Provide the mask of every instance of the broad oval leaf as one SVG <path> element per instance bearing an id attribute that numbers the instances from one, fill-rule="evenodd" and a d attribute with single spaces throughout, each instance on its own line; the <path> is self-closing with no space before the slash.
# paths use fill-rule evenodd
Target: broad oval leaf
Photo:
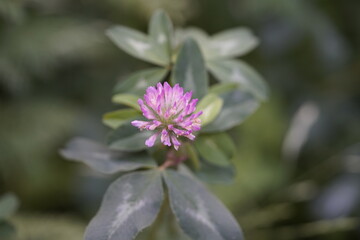
<path id="1" fill-rule="evenodd" d="M 121 109 L 119 110 L 107 113 L 104 114 L 103 119 L 103 123 L 107 126 L 115 129 L 116 128 L 120 127 L 123 124 L 135 119 L 141 118 L 139 111 L 132 109 Z"/>
<path id="2" fill-rule="evenodd" d="M 243 235 L 241 230 L 235 219 L 222 203 L 214 196 L 199 182 L 172 170 L 164 171 L 164 178 L 168 189 L 171 208 L 184 232 L 190 237 L 195 240 L 243 240 Z"/>
<path id="3" fill-rule="evenodd" d="M 197 107 L 197 111 L 203 111 L 202 115 L 199 117 L 201 121 L 201 125 L 204 126 L 211 122 L 216 118 L 220 111 L 223 104 L 223 100 L 221 98 L 214 94 L 207 94 L 199 103 Z"/>
<path id="4" fill-rule="evenodd" d="M 214 134 L 202 135 L 198 136 L 195 142 L 195 146 L 200 155 L 208 161 L 213 164 L 221 166 L 229 166 L 233 157 L 234 157 L 236 151 L 235 149 L 235 145 L 230 137 L 225 133 L 217 133 L 219 134 Z"/>
<path id="5" fill-rule="evenodd" d="M 206 53 L 207 45 L 209 41 L 209 37 L 207 33 L 202 30 L 202 29 L 194 27 L 188 27 L 190 28 L 180 29 L 176 29 L 175 34 L 176 44 L 175 44 L 177 47 L 181 45 L 186 39 L 191 38 L 195 40 L 200 48 L 205 59 L 206 59 Z"/>
<path id="6" fill-rule="evenodd" d="M 202 132 L 215 132 L 224 131 L 229 129 L 241 123 L 258 108 L 259 104 L 256 98 L 254 98 L 251 94 L 243 92 L 237 90 L 233 91 L 220 95 L 224 101 L 223 106 L 219 114 L 216 119 L 202 129 Z"/>
<path id="7" fill-rule="evenodd" d="M 2 219 L 3 220 L 4 220 L 12 216 L 18 208 L 19 206 L 19 201 L 17 197 L 13 194 L 12 193 L 8 193 L 0 197 L 0 223 Z"/>
<path id="8" fill-rule="evenodd" d="M 235 90 L 238 88 L 238 83 L 232 82 L 226 82 L 224 83 L 219 83 L 212 86 L 211 87 L 209 90 L 209 93 L 215 94 L 219 95 L 230 91 Z"/>
<path id="9" fill-rule="evenodd" d="M 117 128 L 123 124 L 132 120 L 136 119 L 141 118 L 141 117 L 140 113 L 136 110 L 132 109 L 122 109 L 120 110 L 114 111 L 104 114 L 103 119 L 103 123 L 108 126 L 115 129 L 116 128 Z"/>
<path id="10" fill-rule="evenodd" d="M 138 96 L 132 94 L 128 94 L 124 93 L 125 94 L 117 94 L 113 96 L 112 101 L 115 103 L 125 105 L 137 110 L 141 112 L 140 107 L 137 102 L 139 98 Z"/>
<path id="11" fill-rule="evenodd" d="M 128 152 L 134 152 L 143 150 L 148 148 L 145 144 L 146 139 L 150 137 L 153 133 L 150 131 L 141 131 L 129 123 L 126 123 L 121 126 L 115 130 L 109 135 L 108 140 L 108 144 L 111 149 L 113 149 Z"/>
<path id="12" fill-rule="evenodd" d="M 219 60 L 215 61 L 208 61 L 207 65 L 212 74 L 221 82 L 234 82 L 239 84 L 239 87 L 251 93 L 259 99 L 264 100 L 268 98 L 269 91 L 267 85 L 261 76 L 251 67 L 242 61 L 240 60 Z"/>
<path id="13" fill-rule="evenodd" d="M 193 98 L 200 98 L 204 96 L 207 92 L 208 84 L 208 77 L 205 66 L 203 58 L 200 50 L 196 42 L 191 39 L 187 39 L 184 43 L 181 49 L 178 57 L 175 64 L 173 74 L 173 82 L 178 83 L 187 91 L 193 91 Z"/>
<path id="14" fill-rule="evenodd" d="M 149 32 L 152 45 L 156 47 L 158 52 L 158 55 L 162 58 L 164 62 L 166 62 L 170 64 L 172 52 L 173 25 L 168 15 L 162 10 L 157 10 L 153 15 L 150 21 Z"/>
<path id="15" fill-rule="evenodd" d="M 85 240 L 131 240 L 135 238 L 137 234 L 145 228 L 152 224 L 159 212 L 163 199 L 163 190 L 161 176 L 160 172 L 154 171 L 137 172 L 128 174 L 120 178 L 111 184 L 104 197 L 100 209 L 87 228 L 85 234 Z"/>
<path id="16" fill-rule="evenodd" d="M 236 28 L 232 29 L 226 30 L 217 34 L 212 37 L 208 45 L 208 49 L 209 53 L 207 55 L 207 59 L 229 58 L 241 56 L 249 52 L 255 48 L 258 44 L 258 40 L 249 29 L 245 28 Z"/>
<path id="17" fill-rule="evenodd" d="M 213 184 L 220 183 L 229 183 L 233 182 L 233 181 L 236 176 L 236 170 L 234 165 L 230 164 L 226 166 L 222 166 L 213 164 L 201 157 L 200 158 L 200 167 L 199 169 L 194 171 L 194 173 L 197 177 L 203 181 Z"/>
<path id="18" fill-rule="evenodd" d="M 152 168 L 156 166 L 156 162 L 149 156 L 145 153 L 133 154 L 126 154 L 122 152 L 118 151 L 112 150 L 105 146 L 90 140 L 81 138 L 75 138 L 69 142 L 64 149 L 60 152 L 62 156 L 69 160 L 81 162 L 87 165 L 93 169 L 102 173 L 107 174 L 112 174 L 118 172 L 122 172 L 135 170 L 141 168 Z"/>
<path id="19" fill-rule="evenodd" d="M 125 93 L 137 95 L 142 95 L 146 92 L 145 91 L 149 86 L 153 86 L 157 83 L 162 81 L 166 75 L 168 71 L 167 69 L 161 68 L 152 68 L 150 69 L 142 70 L 134 73 L 124 80 L 118 83 L 115 87 L 114 92 L 117 93 Z"/>
<path id="20" fill-rule="evenodd" d="M 158 54 L 156 48 L 152 46 L 151 42 L 148 37 L 144 33 L 122 26 L 114 26 L 107 30 L 106 33 L 111 40 L 119 47 L 124 51 L 129 54 L 135 57 L 158 65 L 165 66 L 169 63 L 161 58 Z"/>

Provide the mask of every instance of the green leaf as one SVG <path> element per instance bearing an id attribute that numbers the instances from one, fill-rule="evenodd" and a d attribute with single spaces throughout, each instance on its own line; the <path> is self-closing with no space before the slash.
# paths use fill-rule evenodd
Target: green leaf
<path id="1" fill-rule="evenodd" d="M 147 171 L 128 174 L 120 178 L 111 184 L 104 197 L 100 209 L 87 228 L 85 234 L 85 240 L 131 240 L 135 238 L 138 233 L 147 227 L 152 224 L 159 212 L 163 199 L 163 191 L 161 175 L 158 171 Z"/>
<path id="2" fill-rule="evenodd" d="M 81 162 L 87 165 L 93 169 L 102 173 L 107 174 L 112 174 L 118 172 L 130 171 L 135 170 L 141 168 L 152 168 L 156 166 L 155 161 L 149 156 L 145 153 L 133 154 L 127 154 L 119 151 L 111 150 L 107 147 L 87 139 L 79 138 L 75 138 L 68 143 L 65 148 L 61 150 L 61 155 L 69 160 Z"/>
<path id="3" fill-rule="evenodd" d="M 115 103 L 125 105 L 133 108 L 141 112 L 140 107 L 137 102 L 139 98 L 138 96 L 131 94 L 117 94 L 113 96 L 112 101 Z"/>
<path id="4" fill-rule="evenodd" d="M 184 145 L 184 146 L 186 150 L 187 155 L 189 159 L 192 164 L 193 168 L 196 170 L 200 168 L 200 161 L 197 153 L 195 149 L 191 144 L 188 143 Z"/>
<path id="5" fill-rule="evenodd" d="M 234 179 L 236 175 L 236 170 L 234 165 L 230 164 L 226 166 L 221 166 L 213 164 L 206 160 L 200 157 L 200 167 L 198 170 L 194 171 L 195 175 L 200 179 L 204 181 L 212 184 L 217 183 L 231 183 Z"/>
<path id="6" fill-rule="evenodd" d="M 211 87 L 209 90 L 209 94 L 210 93 L 218 95 L 234 90 L 236 90 L 238 87 L 238 83 L 227 82 L 225 83 L 219 83 L 212 86 Z"/>
<path id="7" fill-rule="evenodd" d="M 145 34 L 135 30 L 122 26 L 114 26 L 106 31 L 107 36 L 120 48 L 127 53 L 135 57 L 158 65 L 165 66 L 169 63 L 162 58 L 162 57 L 158 55 L 156 48 L 152 46 L 151 42 Z"/>
<path id="8" fill-rule="evenodd" d="M 124 80 L 118 83 L 115 87 L 114 92 L 117 93 L 129 93 L 137 95 L 142 95 L 146 92 L 145 91 L 149 86 L 153 86 L 157 83 L 162 81 L 166 75 L 168 71 L 167 69 L 161 68 L 152 68 L 150 69 L 142 70 L 134 73 Z"/>
<path id="9" fill-rule="evenodd" d="M 208 59 L 230 58 L 235 57 L 241 56 L 249 52 L 255 48 L 258 44 L 258 40 L 249 29 L 245 28 L 236 28 L 234 29 L 226 30 L 215 35 L 211 39 L 207 49 L 208 53 L 206 54 Z"/>
<path id="10" fill-rule="evenodd" d="M 103 123 L 108 126 L 115 129 L 116 128 L 117 128 L 123 124 L 132 120 L 137 119 L 142 117 L 137 110 L 131 109 L 123 109 L 119 110 L 111 112 L 104 114 L 103 119 Z"/>
<path id="11" fill-rule="evenodd" d="M 143 150 L 148 148 L 145 144 L 146 139 L 150 137 L 153 133 L 149 131 L 141 131 L 137 128 L 133 126 L 129 123 L 126 123 L 121 126 L 115 130 L 110 134 L 108 139 L 108 143 L 111 149 L 113 149 L 128 152 L 134 152 Z"/>
<path id="12" fill-rule="evenodd" d="M 14 194 L 10 193 L 8 193 L 0 197 L 0 221 L 8 218 L 12 216 L 18 208 L 19 206 L 19 202 L 17 198 Z"/>
<path id="13" fill-rule="evenodd" d="M 213 75 L 221 82 L 233 82 L 238 83 L 240 88 L 245 90 L 251 93 L 261 100 L 264 100 L 268 98 L 268 86 L 260 75 L 251 67 L 242 61 L 238 60 L 221 60 L 216 61 L 208 61 L 208 67 Z"/>
<path id="14" fill-rule="evenodd" d="M 178 83 L 187 91 L 193 91 L 193 97 L 197 98 L 201 98 L 207 93 L 208 83 L 208 77 L 205 66 L 203 58 L 200 50 L 196 42 L 191 39 L 187 39 L 181 49 L 178 57 L 175 64 L 173 74 L 173 79 L 174 83 Z"/>
<path id="15" fill-rule="evenodd" d="M 223 104 L 223 100 L 221 98 L 214 94 L 207 94 L 199 103 L 197 107 L 197 111 L 203 111 L 202 115 L 199 117 L 201 121 L 201 125 L 204 126 L 211 122 L 216 118 L 219 113 L 221 109 Z"/>
<path id="16" fill-rule="evenodd" d="M 151 41 L 152 45 L 156 47 L 158 51 L 158 55 L 162 58 L 164 62 L 166 62 L 170 64 L 172 52 L 172 44 L 173 30 L 173 26 L 171 21 L 169 17 L 165 12 L 161 10 L 157 10 L 153 15 L 150 22 L 149 31 Z"/>
<path id="17" fill-rule="evenodd" d="M 195 148 L 199 151 L 200 155 L 211 163 L 216 165 L 225 166 L 229 166 L 230 162 L 234 156 L 235 152 L 235 146 L 231 138 L 225 133 L 218 133 L 220 134 L 202 135 L 198 136 L 195 142 Z"/>
<path id="18" fill-rule="evenodd" d="M 224 101 L 223 106 L 219 114 L 215 120 L 203 128 L 201 132 L 218 132 L 227 130 L 241 123 L 258 108 L 259 104 L 256 98 L 254 98 L 251 94 L 243 92 L 237 90 L 235 91 L 229 92 L 222 95 L 221 96 Z"/>
<path id="19" fill-rule="evenodd" d="M 199 28 L 193 27 L 188 27 L 190 28 L 180 29 L 176 29 L 175 34 L 176 42 L 177 40 L 176 46 L 180 46 L 186 39 L 191 38 L 195 40 L 200 48 L 203 56 L 206 60 L 206 53 L 207 45 L 209 41 L 209 37 L 206 32 Z"/>
<path id="20" fill-rule="evenodd" d="M 15 240 L 16 234 L 16 230 L 14 226 L 12 224 L 5 221 L 1 221 L 0 219 L 0 239 L 9 240 L 13 239 Z"/>
<path id="21" fill-rule="evenodd" d="M 190 237 L 195 240 L 243 240 L 243 235 L 241 230 L 235 219 L 220 201 L 214 196 L 199 182 L 172 170 L 164 171 L 164 178 L 168 189 L 171 208 L 179 223 L 183 231 Z"/>

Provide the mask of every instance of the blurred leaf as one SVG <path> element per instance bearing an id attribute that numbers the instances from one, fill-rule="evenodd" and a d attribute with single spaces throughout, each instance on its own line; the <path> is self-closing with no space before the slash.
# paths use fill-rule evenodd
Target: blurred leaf
<path id="1" fill-rule="evenodd" d="M 131 107 L 141 112 L 140 107 L 137 102 L 139 98 L 138 96 L 131 94 L 117 94 L 113 96 L 112 100 L 114 103 L 121 104 Z"/>
<path id="2" fill-rule="evenodd" d="M 120 48 L 127 53 L 135 57 L 158 65 L 165 66 L 168 64 L 163 58 L 158 55 L 156 48 L 152 46 L 151 42 L 145 34 L 133 29 L 128 28 L 123 26 L 114 26 L 107 30 L 106 32 L 110 39 Z"/>
<path id="3" fill-rule="evenodd" d="M 217 94 L 218 95 L 234 90 L 238 88 L 238 83 L 227 82 L 225 83 L 219 83 L 212 86 L 211 87 L 209 90 L 209 93 Z"/>
<path id="4" fill-rule="evenodd" d="M 221 98 L 214 94 L 207 94 L 204 98 L 203 97 L 197 106 L 196 110 L 199 111 L 203 111 L 202 115 L 199 117 L 201 121 L 201 125 L 204 126 L 213 121 L 218 115 L 220 111 L 223 104 L 223 100 Z"/>
<path id="5" fill-rule="evenodd" d="M 249 29 L 245 28 L 237 28 L 233 29 L 226 30 L 217 34 L 212 37 L 208 46 L 209 47 L 207 55 L 207 59 L 231 58 L 241 56 L 247 53 L 255 48 L 258 44 L 258 40 Z"/>
<path id="6" fill-rule="evenodd" d="M 210 183 L 231 183 L 234 179 L 236 175 L 236 170 L 234 165 L 230 164 L 226 166 L 222 166 L 213 164 L 206 160 L 202 158 L 200 158 L 200 168 L 194 172 L 197 177 L 203 181 Z"/>
<path id="7" fill-rule="evenodd" d="M 221 111 L 215 120 L 208 125 L 203 128 L 201 132 L 215 132 L 224 131 L 229 129 L 241 123 L 258 108 L 259 104 L 258 102 L 252 95 L 237 90 L 235 91 L 229 92 L 225 94 L 221 95 L 224 101 Z"/>
<path id="8" fill-rule="evenodd" d="M 183 87 L 185 91 L 192 91 L 195 98 L 200 98 L 204 96 L 207 92 L 208 84 L 208 78 L 203 58 L 200 50 L 196 42 L 191 39 L 187 39 L 184 44 L 181 50 L 177 59 L 174 67 L 173 78 L 174 83 L 179 83 Z"/>
<path id="9" fill-rule="evenodd" d="M 194 147 L 192 146 L 194 145 L 189 144 L 185 144 L 186 154 L 187 152 L 188 157 L 190 160 L 194 169 L 197 170 L 200 168 L 200 161 L 196 151 Z"/>
<path id="10" fill-rule="evenodd" d="M 140 118 L 141 116 L 137 110 L 131 109 L 123 109 L 119 110 L 107 113 L 103 116 L 103 123 L 108 126 L 114 129 L 117 128 L 123 124 L 137 118 Z"/>
<path id="11" fill-rule="evenodd" d="M 190 237 L 197 240 L 229 240 L 227 239 L 239 240 L 243 239 L 242 231 L 234 218 L 221 202 L 212 195 L 201 183 L 172 170 L 166 170 L 164 174 L 165 181 L 168 188 L 171 208 L 177 219 L 183 231 Z"/>
<path id="12" fill-rule="evenodd" d="M 176 29 L 175 33 L 176 45 L 177 46 L 179 47 L 185 40 L 191 38 L 195 40 L 198 44 L 198 45 L 201 50 L 202 54 L 206 59 L 206 47 L 208 43 L 208 39 L 209 37 L 206 32 L 205 33 L 202 29 L 194 27 L 188 27 L 190 28 L 180 29 Z"/>
<path id="13" fill-rule="evenodd" d="M 5 221 L 1 221 L 0 219 L 0 239 L 7 240 L 15 239 L 16 234 L 16 230 L 14 226 L 11 224 Z"/>
<path id="14" fill-rule="evenodd" d="M 157 166 L 155 162 L 151 157 L 144 153 L 138 154 L 133 154 L 129 155 L 119 151 L 111 150 L 105 146 L 97 143 L 90 140 L 79 138 L 75 138 L 68 143 L 65 148 L 61 150 L 61 155 L 69 160 L 82 162 L 90 167 L 95 170 L 101 172 L 105 174 L 112 174 L 118 172 L 135 170 L 141 168 L 149 168 Z"/>
<path id="15" fill-rule="evenodd" d="M 217 60 L 215 61 L 210 61 L 207 63 L 209 68 L 211 72 L 219 81 L 224 82 L 232 82 L 239 83 L 239 87 L 255 95 L 258 99 L 264 100 L 268 98 L 268 87 L 261 76 L 251 67 L 242 61 L 238 60 Z"/>
<path id="16" fill-rule="evenodd" d="M 218 133 L 220 134 L 202 135 L 198 136 L 195 142 L 195 146 L 198 151 L 202 157 L 211 163 L 216 165 L 225 166 L 229 166 L 231 161 L 234 156 L 235 152 L 235 146 L 231 138 L 225 133 Z"/>
<path id="17" fill-rule="evenodd" d="M 118 83 L 115 87 L 115 93 L 129 93 L 137 95 L 141 95 L 144 94 L 147 87 L 156 85 L 156 83 L 161 82 L 164 78 L 166 75 L 168 71 L 166 69 L 162 68 L 152 68 L 150 69 L 142 70 L 134 73 L 124 80 Z"/>
<path id="18" fill-rule="evenodd" d="M 113 149 L 128 152 L 133 152 L 143 150 L 148 148 L 145 144 L 146 139 L 150 137 L 153 133 L 149 131 L 141 131 L 129 123 L 128 123 L 121 126 L 115 130 L 110 134 L 108 139 L 108 143 L 111 149 Z"/>
<path id="19" fill-rule="evenodd" d="M 162 10 L 157 10 L 153 15 L 150 21 L 149 33 L 152 45 L 157 47 L 159 53 L 158 55 L 162 58 L 165 63 L 166 61 L 169 65 L 170 64 L 172 53 L 172 48 L 173 28 L 172 23 L 168 15 Z"/>
<path id="20" fill-rule="evenodd" d="M 85 240 L 96 240 L 115 239 L 130 240 L 134 239 L 137 234 L 153 222 L 159 212 L 163 199 L 163 191 L 161 175 L 158 171 L 146 171 L 144 172 L 137 172 L 128 174 L 120 178 L 111 184 L 105 195 L 100 209 L 87 228 L 85 235 Z"/>
<path id="21" fill-rule="evenodd" d="M 8 218 L 12 216 L 15 212 L 19 206 L 19 202 L 17 198 L 14 194 L 10 193 L 8 193 L 0 197 L 0 221 Z"/>

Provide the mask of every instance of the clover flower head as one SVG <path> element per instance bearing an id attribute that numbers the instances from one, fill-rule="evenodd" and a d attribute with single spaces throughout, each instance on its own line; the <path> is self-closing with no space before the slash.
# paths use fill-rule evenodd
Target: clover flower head
<path id="1" fill-rule="evenodd" d="M 161 141 L 164 145 L 171 146 L 173 145 L 177 151 L 181 144 L 178 138 L 182 136 L 192 140 L 196 139 L 193 133 L 200 130 L 201 126 L 201 121 L 199 117 L 202 113 L 201 111 L 194 114 L 198 100 L 199 99 L 192 99 L 192 91 L 184 93 L 184 89 L 177 84 L 172 88 L 166 81 L 164 84 L 158 83 L 155 87 L 151 86 L 147 88 L 144 99 L 139 99 L 138 102 L 144 117 L 150 121 L 143 121 L 137 120 L 130 122 L 133 126 L 137 127 L 141 130 L 148 130 L 156 132 L 149 138 L 145 142 L 146 146 L 151 147 L 155 144 L 156 139 L 160 135 Z"/>

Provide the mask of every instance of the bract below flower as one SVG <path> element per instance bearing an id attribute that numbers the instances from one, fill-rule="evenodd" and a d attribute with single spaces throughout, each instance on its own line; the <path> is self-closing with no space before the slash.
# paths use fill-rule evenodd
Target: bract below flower
<path id="1" fill-rule="evenodd" d="M 159 83 L 154 87 L 152 86 L 147 89 L 143 99 L 139 99 L 138 102 L 144 117 L 150 121 L 141 121 L 137 120 L 130 122 L 133 126 L 137 127 L 141 130 L 147 130 L 154 131 L 154 134 L 145 141 L 146 146 L 151 147 L 155 144 L 156 139 L 160 136 L 161 141 L 164 145 L 171 146 L 173 145 L 177 151 L 181 144 L 178 138 L 182 136 L 192 140 L 196 139 L 193 133 L 200 130 L 201 126 L 201 121 L 199 117 L 202 113 L 201 111 L 194 114 L 198 100 L 199 99 L 192 99 L 192 92 L 184 92 L 183 88 L 177 84 L 172 88 L 166 81 L 163 85 Z"/>

